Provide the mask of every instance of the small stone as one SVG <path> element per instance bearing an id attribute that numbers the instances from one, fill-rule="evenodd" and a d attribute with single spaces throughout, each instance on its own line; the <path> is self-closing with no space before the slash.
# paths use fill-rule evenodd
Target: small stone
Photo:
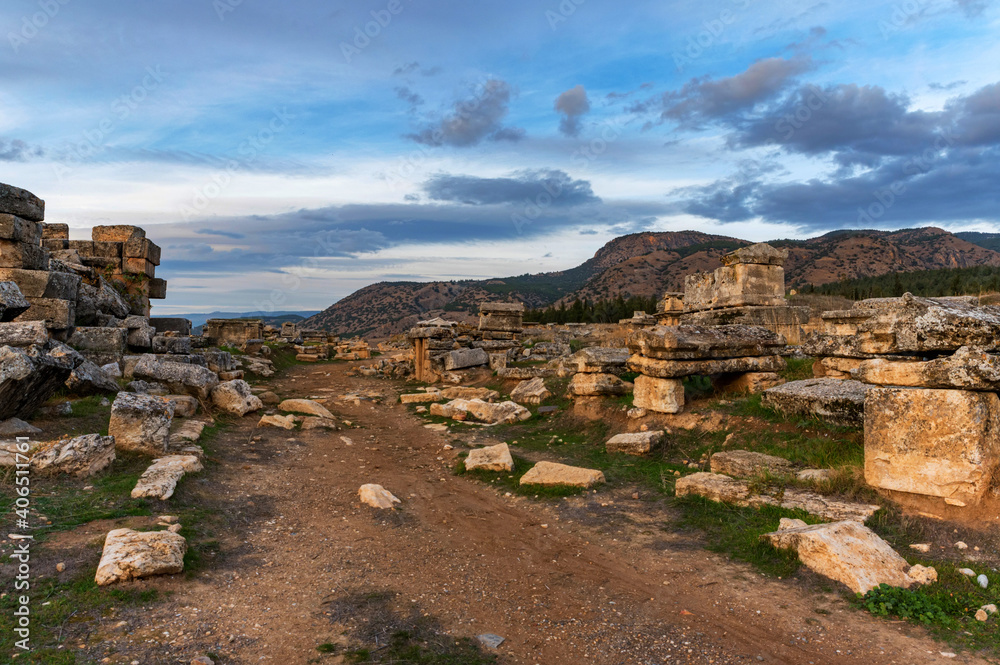
<path id="1" fill-rule="evenodd" d="M 61 562 L 56 564 L 56 571 L 60 573 L 65 571 L 66 567 L 65 563 Z"/>
<path id="2" fill-rule="evenodd" d="M 915 581 L 920 584 L 925 585 L 933 583 L 938 580 L 938 575 L 936 569 L 933 567 L 925 567 L 919 564 L 911 567 L 907 574 Z"/>
<path id="3" fill-rule="evenodd" d="M 400 500 L 380 485 L 374 484 L 364 484 L 359 490 L 359 497 L 362 503 L 378 509 L 394 509 L 394 503 L 401 503 Z"/>
<path id="4" fill-rule="evenodd" d="M 179 531 L 183 528 L 181 524 L 173 524 L 168 527 L 167 530 L 168 531 L 172 533 L 179 533 Z"/>
<path id="5" fill-rule="evenodd" d="M 200 656 L 195 658 L 191 661 L 191 665 L 215 665 L 213 660 L 206 656 Z"/>
<path id="6" fill-rule="evenodd" d="M 925 553 L 929 552 L 931 545 L 927 543 L 918 543 L 916 544 L 910 544 L 909 547 L 914 550 L 920 552 Z"/>
<path id="7" fill-rule="evenodd" d="M 968 568 L 962 568 L 957 570 L 957 572 L 963 575 L 970 577 L 975 577 L 976 573 L 972 570 Z"/>
<path id="8" fill-rule="evenodd" d="M 486 633 L 477 636 L 477 640 L 482 644 L 488 648 L 495 649 L 499 647 L 506 639 L 496 634 Z"/>
<path id="9" fill-rule="evenodd" d="M 996 604 L 986 604 L 980 608 L 985 611 L 989 614 L 996 614 L 998 610 Z"/>
<path id="10" fill-rule="evenodd" d="M 984 589 L 988 588 L 989 582 L 988 577 L 984 574 L 980 574 L 977 578 L 977 583 Z"/>
<path id="11" fill-rule="evenodd" d="M 978 609 L 975 615 L 975 619 L 978 621 L 983 622 L 987 621 L 989 615 L 984 609 Z"/>
<path id="12" fill-rule="evenodd" d="M 969 547 L 968 546 L 964 541 L 959 541 L 955 543 L 955 547 L 960 550 L 965 550 Z"/>
<path id="13" fill-rule="evenodd" d="M 507 444 L 502 443 L 497 445 L 471 450 L 465 461 L 466 470 L 503 471 L 511 471 L 515 466 Z"/>

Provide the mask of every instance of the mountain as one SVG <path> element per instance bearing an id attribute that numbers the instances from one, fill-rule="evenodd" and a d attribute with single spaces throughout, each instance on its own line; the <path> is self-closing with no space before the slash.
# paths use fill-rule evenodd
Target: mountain
<path id="1" fill-rule="evenodd" d="M 970 232 L 961 232 L 955 234 L 957 237 L 984 248 L 993 250 L 1000 251 L 1000 233 Z"/>
<path id="2" fill-rule="evenodd" d="M 192 326 L 196 328 L 204 325 L 208 319 L 219 318 L 226 319 L 249 318 L 263 319 L 266 325 L 273 325 L 280 326 L 283 321 L 300 321 L 318 313 L 314 311 L 281 311 L 265 312 L 261 311 L 251 312 L 228 312 L 217 311 L 209 313 L 177 314 L 172 317 L 191 319 Z"/>
<path id="3" fill-rule="evenodd" d="M 306 320 L 302 325 L 336 332 L 381 337 L 405 331 L 419 320 L 447 313 L 449 318 L 472 320 L 481 302 L 491 300 L 519 300 L 527 307 L 541 307 L 562 301 L 569 303 L 577 299 L 601 300 L 621 296 L 658 296 L 667 291 L 683 291 L 684 276 L 695 272 L 713 270 L 720 265 L 720 257 L 750 241 L 692 231 L 638 233 L 615 238 L 597 251 L 593 258 L 570 270 L 493 279 L 427 283 L 383 282 L 367 286 Z M 896 231 L 837 231 L 807 240 L 774 240 L 770 244 L 790 251 L 785 267 L 788 289 L 892 273 L 983 265 L 1000 266 L 1000 253 L 945 231 L 931 227 Z"/>

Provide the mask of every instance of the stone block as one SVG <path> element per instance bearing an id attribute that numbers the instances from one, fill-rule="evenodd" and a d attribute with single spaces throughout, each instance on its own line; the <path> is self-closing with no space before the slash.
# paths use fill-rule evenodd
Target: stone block
<path id="1" fill-rule="evenodd" d="M 0 281 L 0 318 L 0 322 L 10 322 L 30 308 L 30 304 L 24 297 L 21 291 L 16 283 L 12 281 Z M 0 280 L 4 278 L 0 275 Z"/>
<path id="2" fill-rule="evenodd" d="M 652 358 L 668 360 L 720 358 L 735 358 L 773 355 L 786 347 L 786 340 L 781 335 L 760 326 L 730 325 L 710 326 L 681 325 L 677 326 L 657 326 L 637 330 L 628 334 L 626 344 L 632 353 Z"/>
<path id="3" fill-rule="evenodd" d="M 68 248 L 77 252 L 81 258 L 85 258 L 94 256 L 94 243 L 90 240 L 70 240 L 68 243 Z"/>
<path id="4" fill-rule="evenodd" d="M 157 334 L 162 334 L 166 332 L 175 332 L 181 335 L 191 335 L 192 329 L 192 322 L 186 318 L 172 317 L 153 317 L 149 319 L 149 324 L 155 329 Z"/>
<path id="5" fill-rule="evenodd" d="M 167 399 L 151 395 L 125 392 L 120 392 L 113 403 L 108 431 L 109 435 L 114 436 L 117 448 L 151 455 L 155 457 L 163 455 L 167 449 L 170 428 L 174 413 L 174 404 Z"/>
<path id="6" fill-rule="evenodd" d="M 191 337 L 185 336 L 180 336 L 170 337 L 158 335 L 153 337 L 152 342 L 153 353 L 162 354 L 170 354 L 174 355 L 189 354 L 191 351 Z"/>
<path id="7" fill-rule="evenodd" d="M 787 369 L 787 364 L 783 357 L 777 355 L 697 360 L 666 360 L 646 357 L 635 353 L 629 358 L 628 366 L 632 371 L 658 378 L 678 378 L 694 375 L 709 375 L 729 373 L 764 372 L 779 372 Z"/>
<path id="8" fill-rule="evenodd" d="M 511 397 L 512 401 L 523 404 L 531 404 L 535 405 L 539 404 L 552 395 L 547 388 L 541 376 L 536 378 L 520 382 L 511 392 Z"/>
<path id="9" fill-rule="evenodd" d="M 62 439 L 39 447 L 31 459 L 31 471 L 42 476 L 51 476 L 63 474 L 75 476 L 81 478 L 92 476 L 110 465 L 115 460 L 115 439 L 111 436 L 102 436 L 98 434 L 91 434 L 71 439 Z"/>
<path id="10" fill-rule="evenodd" d="M 664 439 L 664 430 L 617 434 L 606 442 L 606 450 L 610 453 L 621 453 L 639 456 L 647 454 Z"/>
<path id="11" fill-rule="evenodd" d="M 53 272 L 42 270 L 28 270 L 17 268 L 0 268 L 0 281 L 6 280 L 17 283 L 23 295 L 30 298 L 50 298 L 66 300 L 77 300 L 81 277 L 73 273 Z"/>
<path id="12" fill-rule="evenodd" d="M 260 399 L 252 394 L 250 387 L 245 381 L 238 380 L 220 383 L 211 390 L 211 398 L 214 405 L 225 412 L 241 416 L 253 411 L 261 409 L 263 405 Z"/>
<path id="13" fill-rule="evenodd" d="M 543 461 L 538 463 L 518 480 L 520 485 L 567 486 L 588 488 L 596 484 L 605 482 L 604 474 L 598 470 L 575 467 L 557 463 Z"/>
<path id="14" fill-rule="evenodd" d="M 502 443 L 497 445 L 474 449 L 470 451 L 464 463 L 466 470 L 479 470 L 495 472 L 512 471 L 514 467 L 514 462 L 507 444 Z"/>
<path id="15" fill-rule="evenodd" d="M 791 462 L 783 458 L 745 450 L 733 450 L 714 453 L 710 459 L 710 467 L 712 472 L 737 477 L 752 477 L 765 474 L 780 475 L 792 473 L 793 467 Z"/>
<path id="16" fill-rule="evenodd" d="M 747 264 L 782 266 L 788 257 L 788 250 L 775 248 L 766 243 L 758 243 L 740 248 L 723 256 L 722 261 L 724 265 Z"/>
<path id="17" fill-rule="evenodd" d="M 763 400 L 763 404 L 787 415 L 796 415 L 808 417 L 818 417 L 836 424 L 848 426 L 859 426 L 863 424 L 865 415 L 865 396 L 872 387 L 853 380 L 844 380 L 828 378 L 817 378 L 790 382 L 765 390 Z"/>
<path id="18" fill-rule="evenodd" d="M 198 457 L 193 455 L 169 455 L 155 460 L 151 466 L 142 474 L 131 494 L 131 498 L 152 498 L 160 500 L 166 500 L 173 496 L 177 483 L 187 473 L 193 473 L 201 471 L 203 467 Z"/>
<path id="19" fill-rule="evenodd" d="M 73 370 L 74 363 L 48 354 L 7 346 L 0 346 L 0 421 L 15 417 L 27 418 L 59 389 L 61 389 Z M 12 324 L 0 324 L 1 328 Z"/>
<path id="20" fill-rule="evenodd" d="M 178 534 L 167 531 L 139 532 L 128 529 L 115 529 L 107 535 L 95 579 L 97 585 L 104 586 L 118 582 L 158 575 L 179 573 L 183 571 L 185 554 L 187 550 L 186 540 Z"/>
<path id="21" fill-rule="evenodd" d="M 568 386 L 568 394 L 575 396 L 619 396 L 629 394 L 633 389 L 633 385 L 612 374 L 579 373 L 574 375 Z"/>
<path id="22" fill-rule="evenodd" d="M 51 238 L 43 238 L 41 242 L 41 246 L 50 253 L 50 258 L 60 260 L 69 263 L 79 263 L 79 258 L 77 253 L 77 260 L 67 261 L 68 254 L 54 254 L 57 252 L 66 252 L 69 248 L 69 241 L 65 239 Z"/>
<path id="23" fill-rule="evenodd" d="M 47 328 L 51 330 L 64 330 L 72 328 L 75 324 L 75 305 L 73 301 L 49 298 L 26 298 L 30 304 L 30 308 L 14 320 L 21 322 L 30 321 L 44 321 Z"/>
<path id="24" fill-rule="evenodd" d="M 167 280 L 154 277 L 149 280 L 149 292 L 148 297 L 151 299 L 165 299 L 167 296 Z M 190 334 L 190 331 L 186 334 Z"/>
<path id="25" fill-rule="evenodd" d="M 468 348 L 466 349 L 460 349 L 449 352 L 444 359 L 444 368 L 449 371 L 471 367 L 489 365 L 489 355 L 484 349 L 478 349 Z"/>
<path id="26" fill-rule="evenodd" d="M 49 335 L 43 321 L 31 321 L 27 322 L 6 322 L 0 323 L 0 346 L 22 347 L 33 346 L 44 346 L 49 339 Z"/>
<path id="27" fill-rule="evenodd" d="M 968 347 L 962 347 L 951 356 L 937 358 L 926 362 L 904 362 L 879 359 L 859 361 L 853 377 L 865 383 L 879 385 L 969 390 L 994 392 L 1000 390 L 1000 356 L 994 355 Z"/>
<path id="28" fill-rule="evenodd" d="M 126 355 L 127 330 L 120 328 L 94 327 L 77 327 L 67 343 L 87 358 L 101 365 L 120 360 Z"/>
<path id="29" fill-rule="evenodd" d="M 146 238 L 142 237 L 133 237 L 123 244 L 123 257 L 128 258 L 145 259 L 157 267 L 160 264 L 161 256 L 161 248 Z"/>
<path id="30" fill-rule="evenodd" d="M 31 221 L 9 214 L 0 213 L 0 240 L 4 240 L 19 243 L 33 245 L 40 245 L 43 232 L 41 224 Z"/>
<path id="31" fill-rule="evenodd" d="M 2 183 L 0 183 L 0 213 L 14 215 L 29 221 L 40 222 L 44 220 L 45 202 L 28 191 Z"/>
<path id="32" fill-rule="evenodd" d="M 145 232 L 142 228 L 129 225 L 108 225 L 104 226 L 95 226 L 92 230 L 92 241 L 107 242 L 125 243 L 135 238 L 145 238 Z"/>
<path id="33" fill-rule="evenodd" d="M 664 379 L 646 376 L 638 376 L 634 384 L 634 396 L 633 403 L 635 407 L 662 413 L 678 413 L 683 409 L 684 401 L 684 389 L 682 381 L 678 379 Z"/>
<path id="34" fill-rule="evenodd" d="M 123 244 L 118 242 L 113 242 L 95 241 L 92 243 L 93 249 L 93 257 L 99 258 L 119 260 L 123 258 Z"/>
<path id="35" fill-rule="evenodd" d="M 783 384 L 787 381 L 775 372 L 750 372 L 741 374 L 726 374 L 716 378 L 713 382 L 713 386 L 717 391 L 727 393 L 739 393 L 760 394 L 773 387 Z"/>
<path id="36" fill-rule="evenodd" d="M 47 240 L 52 239 L 65 240 L 69 241 L 69 228 L 68 224 L 62 223 L 42 223 L 42 238 Z"/>
<path id="37" fill-rule="evenodd" d="M 950 505 L 964 506 L 977 504 L 989 487 L 1000 461 L 1000 398 L 996 394 L 954 390 L 891 388 L 878 387 L 868 391 L 865 402 L 865 479 L 872 486 L 884 489 L 942 498 Z"/>
<path id="38" fill-rule="evenodd" d="M 567 376 L 577 373 L 605 373 L 620 374 L 627 371 L 626 364 L 629 357 L 629 351 L 625 348 L 601 347 L 587 347 L 560 361 L 560 375 Z"/>
<path id="39" fill-rule="evenodd" d="M 122 260 L 122 271 L 126 274 L 133 274 L 144 275 L 151 278 L 155 276 L 155 265 L 147 260 L 139 258 L 126 258 Z"/>
<path id="40" fill-rule="evenodd" d="M 21 268 L 29 270 L 48 270 L 49 254 L 38 244 L 30 244 L 7 240 L 0 240 L 0 268 Z"/>
<path id="41" fill-rule="evenodd" d="M 202 400 L 208 399 L 214 388 L 219 385 L 219 379 L 216 373 L 208 368 L 193 364 L 160 360 L 149 354 L 142 356 L 126 356 L 124 360 L 126 377 L 165 384 L 172 393 L 189 395 Z"/>

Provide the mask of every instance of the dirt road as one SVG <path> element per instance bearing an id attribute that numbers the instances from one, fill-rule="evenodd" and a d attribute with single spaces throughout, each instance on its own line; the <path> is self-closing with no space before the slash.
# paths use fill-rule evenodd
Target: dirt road
<path id="1" fill-rule="evenodd" d="M 296 367 L 271 386 L 284 397 L 324 397 L 332 411 L 354 425 L 340 432 L 253 429 L 256 418 L 250 416 L 215 442 L 217 468 L 190 488 L 222 516 L 229 534 L 221 536 L 221 553 L 194 581 L 179 578 L 135 582 L 175 592 L 169 601 L 130 613 L 117 636 L 108 628 L 118 653 L 108 662 L 175 663 L 211 651 L 225 663 L 277 663 L 340 662 L 317 651 L 320 643 L 347 644 L 346 630 L 366 629 L 374 640 L 392 616 L 429 616 L 454 638 L 493 633 L 506 638 L 496 652 L 501 662 L 545 665 L 698 663 L 901 664 L 982 661 L 941 656 L 946 649 L 905 624 L 879 621 L 849 608 L 836 592 L 821 593 L 800 582 L 769 579 L 703 550 L 692 535 L 671 532 L 667 502 L 633 498 L 632 487 L 551 501 L 512 496 L 450 471 L 461 443 L 449 435 L 431 431 L 396 402 L 397 386 L 384 381 L 346 377 L 344 364 Z M 370 482 L 382 484 L 403 500 L 401 510 L 382 515 L 357 503 L 358 486 Z M 381 401 L 337 401 L 340 395 L 358 390 L 382 393 Z"/>

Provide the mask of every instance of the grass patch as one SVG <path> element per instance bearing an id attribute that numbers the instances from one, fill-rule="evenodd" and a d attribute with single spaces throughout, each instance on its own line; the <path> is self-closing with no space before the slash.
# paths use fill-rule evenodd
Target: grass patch
<path id="1" fill-rule="evenodd" d="M 85 639 L 97 628 L 97 622 L 115 609 L 145 605 L 160 598 L 156 590 L 126 590 L 109 587 L 99 588 L 94 581 L 96 565 L 69 581 L 58 581 L 52 578 L 33 578 L 31 593 L 31 651 L 20 655 L 15 662 L 43 665 L 73 665 L 78 662 L 74 645 Z M 0 653 L 18 653 L 13 644 L 18 639 L 13 632 L 15 625 L 13 614 L 16 604 L 16 594 L 12 593 L 0 600 Z"/>
<path id="2" fill-rule="evenodd" d="M 812 524 L 822 521 L 802 511 L 766 506 L 759 509 L 714 502 L 701 497 L 687 496 L 675 500 L 675 504 L 683 513 L 678 525 L 683 528 L 698 529 L 705 534 L 707 550 L 724 553 L 733 558 L 747 562 L 765 574 L 785 578 L 798 570 L 800 563 L 795 552 L 777 549 L 759 539 L 760 535 L 777 530 L 781 517 L 798 518 Z"/>
<path id="3" fill-rule="evenodd" d="M 814 378 L 812 369 L 815 359 L 811 357 L 800 358 L 786 357 L 787 368 L 778 374 L 787 381 L 796 381 Z"/>

